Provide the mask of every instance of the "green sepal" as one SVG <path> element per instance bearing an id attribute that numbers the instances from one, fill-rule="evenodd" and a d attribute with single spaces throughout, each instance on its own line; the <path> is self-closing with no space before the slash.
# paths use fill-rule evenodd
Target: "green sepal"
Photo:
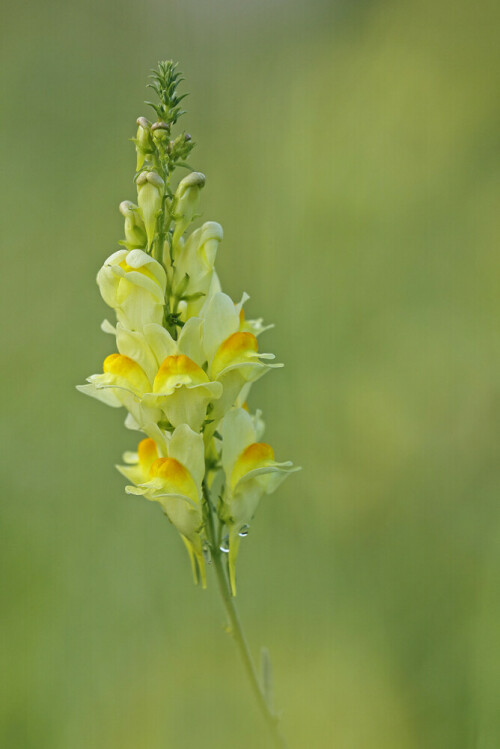
<path id="1" fill-rule="evenodd" d="M 181 296 L 180 299 L 184 301 L 189 302 L 195 301 L 204 296 L 206 296 L 205 292 L 196 292 L 192 294 L 186 295 Z"/>
<path id="2" fill-rule="evenodd" d="M 188 539 L 184 535 L 180 534 L 183 541 L 187 549 L 190 558 L 194 582 L 196 585 L 201 581 L 202 588 L 206 589 L 206 572 L 205 561 L 200 540 L 198 535 L 199 545 L 199 549 Z"/>
<path id="3" fill-rule="evenodd" d="M 228 564 L 229 575 L 231 591 L 234 598 L 236 595 L 236 584 L 235 569 L 241 538 L 240 538 L 237 526 L 231 525 L 229 532 L 229 541 Z"/>

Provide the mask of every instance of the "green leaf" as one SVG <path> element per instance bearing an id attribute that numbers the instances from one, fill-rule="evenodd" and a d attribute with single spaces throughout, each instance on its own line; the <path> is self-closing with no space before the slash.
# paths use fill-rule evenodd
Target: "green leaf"
<path id="1" fill-rule="evenodd" d="M 175 162 L 174 162 L 173 166 L 187 169 L 192 172 L 195 171 L 193 167 L 185 162 L 177 161 Z"/>

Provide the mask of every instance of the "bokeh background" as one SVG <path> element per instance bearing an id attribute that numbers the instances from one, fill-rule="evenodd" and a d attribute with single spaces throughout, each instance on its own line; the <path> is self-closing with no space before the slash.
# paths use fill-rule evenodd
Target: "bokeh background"
<path id="1" fill-rule="evenodd" d="M 194 587 L 183 547 L 157 507 L 123 493 L 124 482 L 113 466 L 136 439 L 122 424 L 122 415 L 78 394 L 73 386 L 100 368 L 111 342 L 98 328 L 107 311 L 95 284 L 95 273 L 123 235 L 117 203 L 133 197 L 135 118 L 145 113 L 145 76 L 158 59 L 177 58 L 188 80 L 185 125 L 199 144 L 190 161 L 208 177 L 203 197 L 204 219 L 220 220 L 226 230 L 217 265 L 225 288 L 235 299 L 249 291 L 248 312 L 276 323 L 265 342 L 287 366 L 254 387 L 250 406 L 263 408 L 276 455 L 304 466 L 275 496 L 264 500 L 239 557 L 239 603 L 254 653 L 265 643 L 273 656 L 277 702 L 291 749 L 497 749 L 500 744 L 499 572 L 500 568 L 499 456 L 498 141 L 499 6 L 493 1 L 304 0 L 66 1 L 28 1 L 4 6 L 1 31 L 2 295 L 2 486 L 0 558 L 2 567 L 0 745 L 8 749 L 254 749 L 268 744 L 225 624 L 213 578 L 206 593 Z"/>

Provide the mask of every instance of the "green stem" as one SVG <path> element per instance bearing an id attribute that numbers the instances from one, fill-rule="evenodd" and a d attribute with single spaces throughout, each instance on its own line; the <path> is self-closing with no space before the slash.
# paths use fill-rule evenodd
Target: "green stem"
<path id="1" fill-rule="evenodd" d="M 212 558 L 216 574 L 218 585 L 222 600 L 230 625 L 230 632 L 238 649 L 252 690 L 259 706 L 260 711 L 268 726 L 274 745 L 278 749 L 287 749 L 287 744 L 279 729 L 279 719 L 273 712 L 268 704 L 260 683 L 254 664 L 252 660 L 247 642 L 230 588 L 228 578 L 223 565 L 221 551 L 218 543 L 213 514 L 213 510 L 208 488 L 203 482 L 203 491 L 206 502 L 208 519 L 207 528 L 212 551 Z"/>

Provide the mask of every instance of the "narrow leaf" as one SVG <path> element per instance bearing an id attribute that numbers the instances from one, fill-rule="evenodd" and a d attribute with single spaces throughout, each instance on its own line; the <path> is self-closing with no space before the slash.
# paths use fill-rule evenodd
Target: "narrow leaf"
<path id="1" fill-rule="evenodd" d="M 270 711 L 273 712 L 274 692 L 273 677 L 272 666 L 268 649 L 265 647 L 261 647 L 261 674 L 263 693 Z"/>

